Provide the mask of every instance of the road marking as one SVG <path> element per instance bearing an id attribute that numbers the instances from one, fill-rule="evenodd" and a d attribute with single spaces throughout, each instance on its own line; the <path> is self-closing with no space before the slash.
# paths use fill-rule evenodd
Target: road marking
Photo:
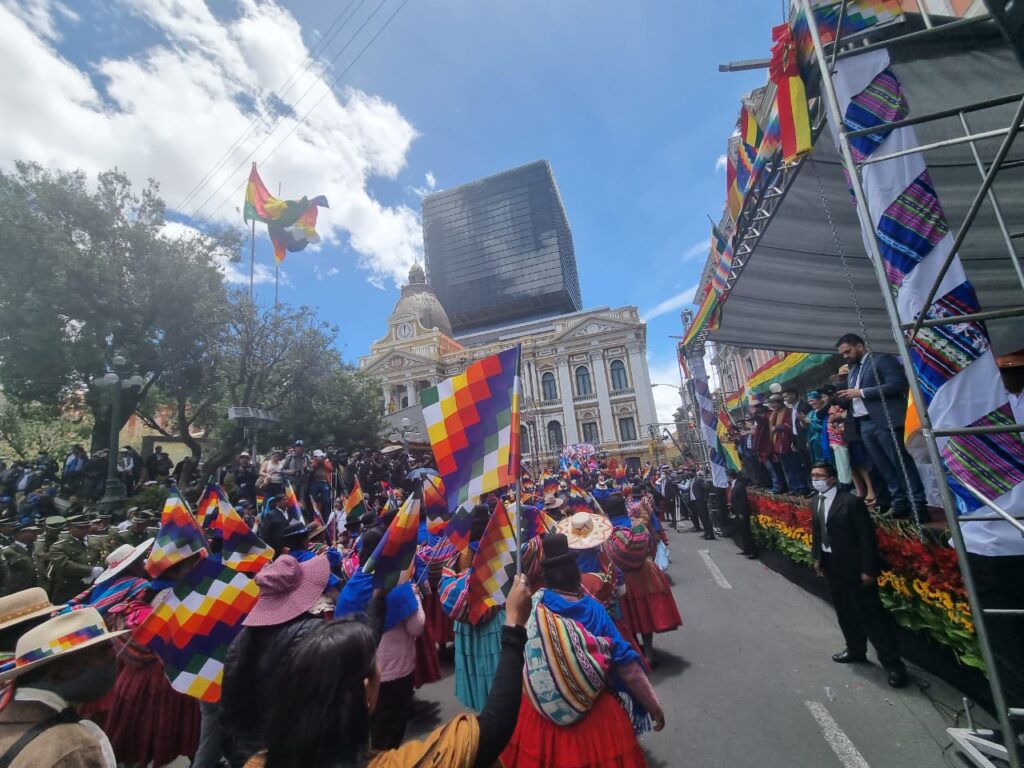
<path id="1" fill-rule="evenodd" d="M 715 562 L 711 558 L 709 551 L 708 549 L 699 550 L 699 554 L 716 582 L 722 589 L 732 589 L 731 585 L 725 577 Z"/>
<path id="2" fill-rule="evenodd" d="M 812 701 L 804 701 L 806 706 L 823 731 L 824 738 L 845 768 L 870 768 L 867 762 L 849 738 L 821 703 Z"/>

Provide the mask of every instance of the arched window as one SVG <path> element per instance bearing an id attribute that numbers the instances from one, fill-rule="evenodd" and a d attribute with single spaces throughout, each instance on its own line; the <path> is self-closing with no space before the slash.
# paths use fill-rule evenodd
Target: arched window
<path id="1" fill-rule="evenodd" d="M 520 427 L 520 452 L 524 454 L 529 453 L 530 451 L 529 433 L 526 425 L 522 424 Z"/>
<path id="2" fill-rule="evenodd" d="M 546 401 L 556 400 L 558 397 L 557 388 L 554 374 L 550 372 L 545 372 L 541 378 L 543 399 Z"/>
<path id="3" fill-rule="evenodd" d="M 563 442 L 562 429 L 560 423 L 557 421 L 551 420 L 547 426 L 547 431 L 549 448 L 553 450 L 558 450 L 562 448 L 564 443 Z"/>
<path id="4" fill-rule="evenodd" d="M 578 366 L 575 371 L 576 389 L 579 396 L 592 394 L 590 372 L 586 366 Z"/>
<path id="5" fill-rule="evenodd" d="M 624 363 L 620 360 L 613 360 L 610 365 L 611 382 L 613 391 L 618 391 L 628 389 L 628 380 Z"/>

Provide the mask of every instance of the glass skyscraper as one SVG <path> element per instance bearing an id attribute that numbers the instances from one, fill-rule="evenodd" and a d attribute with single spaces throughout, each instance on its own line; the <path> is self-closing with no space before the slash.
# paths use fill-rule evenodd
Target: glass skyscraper
<path id="1" fill-rule="evenodd" d="M 503 324 L 580 311 L 582 302 L 570 228 L 549 162 L 539 161 L 424 197 L 422 208 L 426 268 L 431 284 L 448 315 L 455 335 Z"/>

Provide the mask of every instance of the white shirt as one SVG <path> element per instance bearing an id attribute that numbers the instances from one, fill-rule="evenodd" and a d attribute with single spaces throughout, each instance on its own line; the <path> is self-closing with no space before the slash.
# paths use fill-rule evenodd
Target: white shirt
<path id="1" fill-rule="evenodd" d="M 861 417 L 868 416 L 868 411 L 862 399 L 858 397 L 852 399 L 852 412 L 855 417 Z M 859 389 L 869 354 L 865 354 L 863 358 L 861 359 L 857 373 L 857 381 L 849 383 L 849 388 L 854 389 Z"/>
<path id="2" fill-rule="evenodd" d="M 793 435 L 798 435 L 798 409 L 799 401 L 795 401 L 790 407 L 791 411 L 791 427 Z"/>
<path id="3" fill-rule="evenodd" d="M 836 496 L 837 490 L 837 486 L 833 486 L 823 494 L 821 494 L 819 498 L 824 497 L 823 512 L 823 525 L 827 525 L 829 512 Z M 820 549 L 824 552 L 831 553 L 832 551 L 831 547 L 826 547 L 823 542 Z M 815 509 L 817 509 L 817 501 L 816 503 Z"/>

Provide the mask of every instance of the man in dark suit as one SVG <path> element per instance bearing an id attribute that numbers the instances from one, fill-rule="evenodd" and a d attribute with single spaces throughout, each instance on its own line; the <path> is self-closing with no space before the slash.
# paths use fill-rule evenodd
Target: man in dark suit
<path id="1" fill-rule="evenodd" d="M 894 517 L 905 518 L 911 515 L 911 498 L 921 515 L 926 520 L 924 489 L 915 464 L 904 446 L 904 427 L 908 386 L 901 363 L 895 356 L 870 353 L 861 337 L 851 333 L 843 335 L 837 342 L 836 348 L 849 365 L 848 388 L 837 392 L 838 399 L 849 402 L 849 413 L 856 421 L 864 447 L 872 462 L 884 479 L 889 495 Z M 904 479 L 901 458 L 910 484 L 909 492 Z"/>
<path id="2" fill-rule="evenodd" d="M 691 510 L 695 512 L 704 532 L 703 539 L 712 540 L 716 538 L 709 511 L 707 493 L 707 486 L 702 469 L 698 471 L 691 484 L 690 489 Z"/>
<path id="3" fill-rule="evenodd" d="M 758 555 L 758 548 L 752 532 L 750 517 L 751 511 L 747 494 L 747 485 L 745 475 L 730 469 L 725 472 L 730 483 L 729 496 L 729 503 L 733 514 L 738 517 L 741 543 L 741 550 L 736 553 L 744 555 L 751 559 L 756 559 Z"/>
<path id="4" fill-rule="evenodd" d="M 848 492 L 838 489 L 836 471 L 830 463 L 816 463 L 811 470 L 812 483 L 818 495 L 813 499 L 812 530 L 812 553 L 816 573 L 827 578 L 838 621 L 846 642 L 846 650 L 831 657 L 838 663 L 851 663 L 865 661 L 867 639 L 871 641 L 882 665 L 889 672 L 888 683 L 895 688 L 904 687 L 908 683 L 905 665 L 901 658 L 893 620 L 881 604 L 877 588 L 877 579 L 880 570 L 874 524 L 863 501 Z"/>

